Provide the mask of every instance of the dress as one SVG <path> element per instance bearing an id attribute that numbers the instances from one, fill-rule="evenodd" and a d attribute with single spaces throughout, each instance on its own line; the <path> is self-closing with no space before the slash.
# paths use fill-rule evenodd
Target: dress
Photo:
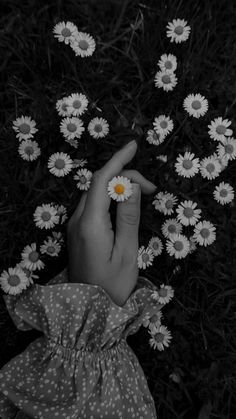
<path id="1" fill-rule="evenodd" d="M 54 419 L 132 419 L 157 419 L 155 405 L 143 371 L 135 354 L 126 341 L 127 336 L 138 331 L 146 314 L 152 314 L 160 310 L 163 306 L 152 299 L 151 293 L 158 288 L 144 277 L 139 276 L 135 288 L 123 306 L 117 305 L 100 285 L 68 282 L 68 266 L 63 271 L 52 279 L 45 285 L 33 284 L 18 295 L 3 295 L 9 313 L 17 328 L 21 330 L 29 330 L 33 328 L 43 332 L 42 336 L 33 341 L 23 352 L 12 359 L 0 369 L 0 418 L 5 419 L 21 418 Z"/>

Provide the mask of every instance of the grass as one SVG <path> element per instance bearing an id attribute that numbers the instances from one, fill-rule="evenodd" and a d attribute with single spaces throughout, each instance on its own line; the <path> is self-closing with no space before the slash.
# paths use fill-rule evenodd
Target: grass
<path id="1" fill-rule="evenodd" d="M 164 323 L 173 335 L 172 344 L 162 353 L 149 348 L 147 331 L 142 328 L 128 340 L 138 357 L 146 375 L 159 417 L 163 419 L 231 419 L 236 414 L 235 349 L 235 331 L 236 213 L 234 204 L 223 207 L 212 198 L 213 187 L 219 183 L 219 178 L 207 182 L 198 176 L 190 180 L 176 176 L 173 165 L 176 158 L 187 147 L 200 158 L 213 153 L 216 148 L 207 133 L 207 124 L 218 115 L 232 120 L 232 128 L 235 132 L 235 82 L 236 60 L 234 25 L 236 5 L 233 1 L 199 0 L 134 1 L 58 0 L 3 0 L 1 19 L 1 80 L 3 125 L 0 134 L 1 164 L 0 168 L 1 184 L 0 215 L 1 242 L 0 247 L 1 271 L 20 262 L 20 254 L 24 246 L 33 242 L 40 243 L 46 238 L 45 233 L 35 227 L 32 215 L 37 205 L 53 201 L 66 206 L 70 218 L 81 196 L 70 176 L 58 180 L 47 171 L 48 156 L 57 151 L 63 151 L 75 158 L 88 158 L 87 168 L 93 172 L 99 168 L 131 137 L 138 139 L 139 149 L 130 166 L 158 185 L 158 190 L 168 190 L 182 199 L 191 199 L 199 203 L 204 218 L 212 222 L 217 227 L 217 239 L 210 247 L 201 248 L 180 262 L 165 254 L 155 259 L 153 265 L 141 273 L 157 284 L 171 284 L 175 290 L 175 298 L 163 309 Z M 61 97 L 77 91 L 85 93 L 90 101 L 90 114 L 84 118 L 86 124 L 92 116 L 104 116 L 109 122 L 112 133 L 102 141 L 96 141 L 84 133 L 77 151 L 64 141 L 59 131 L 59 119 L 54 104 Z M 96 51 L 90 59 L 78 59 L 69 47 L 58 42 L 52 35 L 52 27 L 61 20 L 74 22 L 81 31 L 92 33 L 97 43 Z M 19 332 L 13 324 L 0 297 L 0 322 L 2 341 L 0 352 L 2 366 L 40 335 L 37 331 Z M 23 161 L 18 154 L 18 142 L 11 127 L 13 119 L 22 115 L 31 115 L 40 131 L 36 134 L 42 153 L 39 159 L 31 163 Z M 160 55 L 166 52 L 176 55 L 178 62 L 177 72 L 178 84 L 172 92 L 167 93 L 154 87 L 153 81 Z M 147 245 L 152 235 L 160 235 L 160 228 L 165 218 L 154 209 L 151 197 L 143 196 L 140 229 L 140 245 Z M 175 131 L 158 147 L 151 145 L 144 139 L 154 117 L 162 113 L 174 119 Z M 184 44 L 171 44 L 165 34 L 167 22 L 177 17 L 186 19 L 192 28 L 190 39 Z M 210 106 L 207 114 L 198 120 L 186 116 L 181 104 L 188 93 L 199 93 L 207 98 Z M 67 264 L 67 253 L 65 247 L 58 261 L 47 260 L 46 267 L 40 274 L 39 282 L 44 284 Z M 233 160 L 220 176 L 220 180 L 236 185 L 236 166 Z M 175 371 L 182 373 L 181 383 L 174 383 L 168 376 Z M 169 161 L 165 164 L 155 159 L 157 154 L 167 154 Z M 115 205 L 111 208 L 113 223 L 115 219 Z M 65 237 L 66 229 L 62 226 L 61 230 Z"/>

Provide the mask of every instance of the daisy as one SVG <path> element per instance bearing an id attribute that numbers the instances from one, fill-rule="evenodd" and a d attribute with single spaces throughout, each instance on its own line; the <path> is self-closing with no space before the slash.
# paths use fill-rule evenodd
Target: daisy
<path id="1" fill-rule="evenodd" d="M 214 199 L 221 204 L 224 205 L 233 201 L 234 197 L 234 190 L 230 184 L 228 183 L 221 182 L 215 189 L 213 193 Z"/>
<path id="2" fill-rule="evenodd" d="M 33 271 L 37 269 L 41 270 L 42 269 L 46 266 L 45 265 L 39 258 L 39 254 L 36 250 L 36 243 L 32 243 L 31 245 L 26 245 L 21 254 L 22 259 L 21 263 L 22 267 L 25 267 L 30 270 Z"/>
<path id="3" fill-rule="evenodd" d="M 88 100 L 86 96 L 84 94 L 80 93 L 73 93 L 67 98 L 68 104 L 68 113 L 69 111 L 71 115 L 75 116 L 79 116 L 83 114 L 87 109 L 88 105 Z"/>
<path id="4" fill-rule="evenodd" d="M 173 21 L 172 22 L 168 22 L 167 29 L 167 37 L 171 38 L 170 41 L 171 42 L 179 43 L 184 42 L 189 38 L 190 30 L 191 32 L 191 27 L 187 25 L 187 21 L 186 21 L 182 19 L 173 19 Z"/>
<path id="5" fill-rule="evenodd" d="M 205 115 L 208 109 L 208 103 L 207 99 L 203 96 L 199 94 L 190 94 L 184 99 L 183 106 L 184 108 L 190 116 L 192 116 L 196 118 L 198 118 L 201 116 Z"/>
<path id="6" fill-rule="evenodd" d="M 78 32 L 78 33 L 70 45 L 72 49 L 73 49 L 76 55 L 77 56 L 86 57 L 90 56 L 94 53 L 96 46 L 95 40 L 94 39 L 91 35 L 84 32 Z"/>
<path id="7" fill-rule="evenodd" d="M 22 267 L 22 262 L 21 262 L 17 264 L 16 263 L 16 267 L 20 267 L 25 273 L 28 278 L 28 279 L 31 285 L 32 284 L 34 283 L 34 279 L 38 279 L 39 277 L 39 276 L 34 274 L 33 271 L 30 270 L 23 266 Z"/>
<path id="8" fill-rule="evenodd" d="M 175 56 L 171 54 L 162 54 L 158 63 L 158 65 L 162 71 L 168 70 L 171 71 L 175 71 L 177 67 L 177 60 Z"/>
<path id="9" fill-rule="evenodd" d="M 80 118 L 76 117 L 70 117 L 72 118 L 67 117 L 65 118 L 63 118 L 60 124 L 60 130 L 64 137 L 68 139 L 80 138 L 82 134 L 85 129 L 83 125 L 83 121 Z"/>
<path id="10" fill-rule="evenodd" d="M 234 137 L 230 137 L 226 139 L 225 139 L 221 145 L 220 143 L 217 147 L 218 155 L 221 159 L 234 160 L 236 157 L 236 139 L 232 138 Z"/>
<path id="11" fill-rule="evenodd" d="M 80 190 L 88 190 L 90 186 L 91 182 L 91 179 L 93 175 L 93 173 L 85 168 L 86 169 L 79 169 L 74 177 L 74 179 L 78 181 L 77 186 Z"/>
<path id="12" fill-rule="evenodd" d="M 49 171 L 54 175 L 58 177 L 62 177 L 68 174 L 72 169 L 72 165 L 73 161 L 68 154 L 61 152 L 56 152 L 49 157 L 48 164 Z"/>
<path id="13" fill-rule="evenodd" d="M 30 116 L 23 116 L 16 118 L 13 122 L 13 128 L 16 133 L 17 133 L 16 136 L 21 141 L 22 139 L 26 140 L 33 137 L 33 135 L 39 130 L 36 128 L 36 122 L 33 120 L 32 120 Z"/>
<path id="14" fill-rule="evenodd" d="M 193 177 L 197 172 L 198 174 L 200 164 L 199 163 L 199 158 L 194 158 L 195 156 L 194 154 L 186 151 L 184 155 L 179 154 L 179 155 L 175 164 L 175 169 L 177 173 L 181 176 L 188 178 Z"/>
<path id="15" fill-rule="evenodd" d="M 55 25 L 53 29 L 54 37 L 58 39 L 59 42 L 65 42 L 65 44 L 68 44 L 73 41 L 75 37 L 78 33 L 78 29 L 76 25 L 75 25 L 71 22 L 66 22 L 66 24 L 63 20 L 63 22 L 59 22 L 59 23 Z"/>
<path id="16" fill-rule="evenodd" d="M 65 139 L 65 142 L 69 143 L 71 146 L 77 149 L 78 147 L 78 140 L 74 138 L 75 139 L 67 139 L 69 138 Z"/>
<path id="17" fill-rule="evenodd" d="M 42 229 L 44 228 L 47 229 L 53 228 L 55 225 L 59 223 L 59 215 L 57 215 L 57 208 L 54 207 L 50 204 L 42 204 L 41 206 L 37 206 L 35 211 L 33 215 L 36 226 Z"/>
<path id="18" fill-rule="evenodd" d="M 44 240 L 44 244 L 40 246 L 40 251 L 42 254 L 46 254 L 45 253 L 53 257 L 59 256 L 58 255 L 61 249 L 61 245 L 56 241 L 51 238 L 47 240 Z"/>
<path id="19" fill-rule="evenodd" d="M 170 133 L 173 129 L 174 125 L 172 120 L 164 115 L 160 115 L 160 116 L 155 118 L 153 124 L 155 132 L 156 132 L 159 134 L 164 136 L 164 137 Z"/>
<path id="20" fill-rule="evenodd" d="M 161 228 L 162 234 L 167 238 L 174 234 L 178 234 L 182 233 L 183 226 L 174 218 L 170 219 L 169 219 L 164 222 Z"/>
<path id="21" fill-rule="evenodd" d="M 218 160 L 215 155 L 212 155 L 201 160 L 200 163 L 200 172 L 203 178 L 207 178 L 207 179 L 211 180 L 217 177 L 220 173 L 222 169 L 220 164 Z"/>
<path id="22" fill-rule="evenodd" d="M 56 103 L 56 109 L 60 117 L 61 116 L 67 117 L 71 116 L 71 110 L 70 112 L 68 108 L 69 106 L 68 101 L 68 97 L 63 97 L 63 98 L 58 100 Z"/>
<path id="23" fill-rule="evenodd" d="M 197 205 L 198 204 L 190 200 L 184 200 L 186 201 L 180 203 L 176 210 L 177 214 L 177 218 L 182 224 L 186 226 L 191 225 L 195 225 L 197 221 L 201 218 L 201 209 L 196 209 Z"/>
<path id="24" fill-rule="evenodd" d="M 165 192 L 166 193 L 160 192 L 154 197 L 156 198 L 152 203 L 155 207 L 155 209 L 161 212 L 165 215 L 171 215 L 174 211 L 174 207 L 177 203 L 177 197 L 175 196 L 171 193 Z"/>
<path id="25" fill-rule="evenodd" d="M 63 233 L 59 232 L 52 231 L 52 237 L 57 240 L 60 244 L 63 244 L 64 242 L 64 238 L 63 240 L 62 234 Z M 48 236 L 47 239 L 51 238 L 51 236 Z"/>
<path id="26" fill-rule="evenodd" d="M 209 131 L 208 131 L 210 138 L 211 138 L 216 141 L 224 141 L 226 138 L 226 136 L 232 136 L 233 132 L 232 130 L 228 128 L 231 124 L 232 122 L 227 119 L 222 120 L 224 119 L 222 117 L 218 117 L 213 120 L 209 126 L 208 124 Z"/>
<path id="27" fill-rule="evenodd" d="M 206 246 L 211 244 L 215 241 L 216 237 L 215 228 L 211 222 L 203 220 L 205 221 L 201 221 L 195 225 L 193 237 L 196 242 L 200 245 L 202 246 Z"/>
<path id="28" fill-rule="evenodd" d="M 221 171 L 223 171 L 228 165 L 229 161 L 228 157 L 225 156 L 225 157 L 220 158 L 219 155 L 218 156 L 215 152 L 214 154 L 219 163 L 221 167 Z"/>
<path id="29" fill-rule="evenodd" d="M 23 159 L 28 161 L 32 161 L 37 159 L 40 154 L 41 156 L 41 150 L 39 147 L 37 142 L 27 139 L 29 140 L 23 140 L 20 144 L 18 148 L 18 151 L 22 158 Z"/>
<path id="30" fill-rule="evenodd" d="M 88 126 L 88 130 L 90 134 L 93 138 L 102 138 L 106 136 L 108 134 L 109 130 L 109 125 L 105 119 L 104 118 L 94 117 L 90 122 Z"/>
<path id="31" fill-rule="evenodd" d="M 86 164 L 88 163 L 87 159 L 73 159 L 73 163 L 72 166 L 73 168 L 82 167 Z"/>
<path id="32" fill-rule="evenodd" d="M 113 178 L 108 184 L 107 188 L 108 194 L 110 197 L 118 202 L 123 202 L 123 201 L 128 199 L 132 194 L 132 185 L 129 179 L 123 176 L 116 176 L 118 177 L 113 177 Z"/>
<path id="33" fill-rule="evenodd" d="M 190 246 L 189 253 L 193 253 L 197 248 L 197 246 L 195 240 L 193 236 L 190 236 L 189 239 Z"/>
<path id="34" fill-rule="evenodd" d="M 163 71 L 158 71 L 156 74 L 154 79 L 155 85 L 158 88 L 163 88 L 164 91 L 172 91 L 175 86 L 176 86 L 177 82 L 177 78 L 173 72 L 169 70 L 165 70 Z"/>
<path id="35" fill-rule="evenodd" d="M 57 210 L 57 214 L 60 218 L 61 216 L 61 224 L 63 224 L 67 219 L 68 218 L 67 213 L 66 207 L 62 205 L 55 205 L 55 206 Z"/>
<path id="36" fill-rule="evenodd" d="M 164 136 L 159 133 L 158 133 L 153 130 L 148 130 L 147 134 L 146 141 L 150 143 L 150 144 L 157 145 L 161 144 L 164 140 Z"/>
<path id="37" fill-rule="evenodd" d="M 169 343 L 172 338 L 170 331 L 164 326 L 162 325 L 157 328 L 154 328 L 147 333 L 150 333 L 152 337 L 149 340 L 149 345 L 155 349 L 157 348 L 160 351 L 164 350 L 164 346 L 168 347 L 169 345 Z"/>
<path id="38" fill-rule="evenodd" d="M 159 290 L 155 290 L 151 295 L 152 298 L 156 301 L 161 304 L 167 304 L 172 299 L 174 295 L 174 291 L 172 287 L 164 284 L 161 284 Z"/>
<path id="39" fill-rule="evenodd" d="M 152 249 L 148 247 L 147 246 L 146 250 L 144 246 L 141 246 L 138 251 L 138 258 L 137 256 L 138 267 L 141 269 L 146 269 L 150 264 L 151 266 L 154 258 L 154 255 Z"/>
<path id="40" fill-rule="evenodd" d="M 163 250 L 163 245 L 161 240 L 157 237 L 152 237 L 149 242 L 148 245 L 149 248 L 151 248 L 154 255 L 155 256 L 157 256 L 161 254 Z"/>
<path id="41" fill-rule="evenodd" d="M 165 163 L 168 161 L 168 156 L 166 155 L 158 155 L 157 157 L 156 155 L 156 160 L 159 160 Z"/>
<path id="42" fill-rule="evenodd" d="M 163 315 L 161 311 L 162 310 L 158 310 L 157 312 L 151 315 L 150 313 L 146 313 L 143 319 L 142 323 L 143 327 L 147 327 L 152 331 L 155 327 L 159 327 L 161 324 L 161 319 L 163 316 Z"/>
<path id="43" fill-rule="evenodd" d="M 172 234 L 167 241 L 166 248 L 166 249 L 170 256 L 174 256 L 177 259 L 184 258 L 188 254 L 190 246 L 189 241 L 186 236 L 185 236 L 181 234 Z"/>
<path id="44" fill-rule="evenodd" d="M 3 291 L 8 294 L 13 295 L 19 294 L 30 285 L 30 282 L 26 274 L 22 268 L 18 266 L 18 267 L 13 268 L 9 267 L 7 271 L 5 269 L 2 273 L 0 279 L 0 284 Z"/>

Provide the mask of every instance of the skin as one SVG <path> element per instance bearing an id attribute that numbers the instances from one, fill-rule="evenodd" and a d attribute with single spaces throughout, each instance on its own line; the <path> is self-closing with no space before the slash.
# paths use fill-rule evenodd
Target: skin
<path id="1" fill-rule="evenodd" d="M 115 153 L 109 161 L 100 169 L 94 172 L 89 190 L 83 193 L 79 203 L 68 223 L 67 230 L 69 266 L 69 282 L 86 283 L 101 286 L 109 295 L 112 300 L 118 305 L 123 306 L 135 287 L 138 279 L 139 271 L 137 264 L 137 258 L 139 246 L 138 232 L 139 232 L 140 213 L 141 193 L 150 194 L 155 192 L 156 186 L 145 178 L 137 170 L 123 170 L 124 166 L 131 161 L 137 150 L 137 144 L 136 141 L 127 144 Z M 108 182 L 115 176 L 126 176 L 132 183 L 133 194 L 127 201 L 117 203 L 116 224 L 116 234 L 113 233 L 109 210 L 111 200 L 107 191 Z"/>

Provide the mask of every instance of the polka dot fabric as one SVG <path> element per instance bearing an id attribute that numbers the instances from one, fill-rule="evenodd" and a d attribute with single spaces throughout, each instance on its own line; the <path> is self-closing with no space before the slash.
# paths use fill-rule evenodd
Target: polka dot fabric
<path id="1" fill-rule="evenodd" d="M 19 330 L 29 330 L 33 328 L 43 332 L 43 335 L 31 343 L 26 350 L 9 361 L 0 371 L 0 415 L 2 419 L 25 419 L 29 418 L 48 419 L 116 419 L 120 418 L 157 419 L 155 405 L 143 371 L 135 354 L 126 341 L 127 336 L 136 332 L 140 328 L 145 314 L 155 312 L 164 306 L 154 302 L 150 295 L 156 288 L 147 278 L 139 277 L 135 288 L 123 306 L 118 306 L 101 286 L 81 283 L 68 283 L 68 267 L 45 285 L 33 284 L 19 295 L 3 295 L 10 316 Z"/>

